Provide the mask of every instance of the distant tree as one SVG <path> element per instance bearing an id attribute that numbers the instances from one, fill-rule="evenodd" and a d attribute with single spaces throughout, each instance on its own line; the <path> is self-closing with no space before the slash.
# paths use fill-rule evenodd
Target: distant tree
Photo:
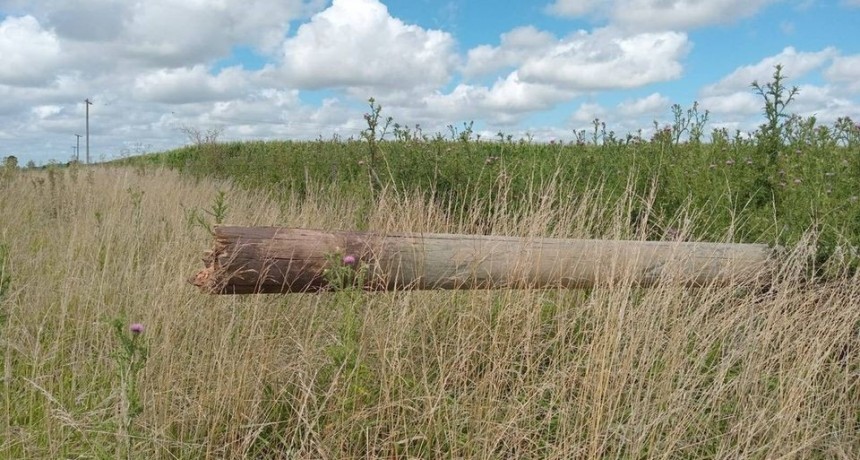
<path id="1" fill-rule="evenodd" d="M 10 155 L 5 158 L 4 163 L 4 168 L 9 169 L 17 169 L 18 165 L 18 159 L 14 155 Z"/>

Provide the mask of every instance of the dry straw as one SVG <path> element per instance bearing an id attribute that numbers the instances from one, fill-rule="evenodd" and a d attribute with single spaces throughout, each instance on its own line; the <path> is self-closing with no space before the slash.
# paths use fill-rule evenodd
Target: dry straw
<path id="1" fill-rule="evenodd" d="M 320 185 L 302 201 L 239 190 L 226 183 L 190 180 L 168 171 L 97 168 L 18 173 L 0 184 L 0 241 L 8 250 L 2 268 L 11 280 L 0 301 L 0 349 L 4 370 L 0 391 L 0 458 L 116 457 L 124 444 L 133 458 L 860 458 L 860 308 L 860 282 L 843 274 L 822 283 L 807 282 L 805 265 L 815 236 L 789 251 L 767 289 L 755 290 L 726 286 L 637 288 L 630 283 L 587 290 L 522 290 L 366 293 L 347 291 L 314 295 L 222 297 L 204 296 L 186 282 L 212 238 L 193 216 L 208 209 L 219 190 L 226 192 L 230 223 L 337 229 L 362 227 L 380 231 L 472 232 L 522 236 L 580 238 L 639 238 L 656 233 L 651 220 L 631 220 L 632 209 L 650 199 L 629 193 L 619 201 L 607 202 L 598 183 L 585 195 L 569 197 L 551 182 L 533 190 L 526 211 L 514 211 L 504 190 L 489 203 L 496 211 L 492 220 L 457 218 L 419 193 L 382 191 L 378 205 L 368 210 Z M 143 411 L 133 419 L 122 443 L 117 438 L 121 395 L 114 358 L 118 345 L 109 324 L 118 317 L 146 324 L 142 339 L 150 352 L 137 384 Z M 659 224 L 668 238 L 696 239 L 693 229 L 707 218 L 690 210 Z"/>

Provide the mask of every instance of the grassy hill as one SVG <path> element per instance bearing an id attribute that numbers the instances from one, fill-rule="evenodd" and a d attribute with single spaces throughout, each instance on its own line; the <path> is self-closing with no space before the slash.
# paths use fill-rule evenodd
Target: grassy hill
<path id="1" fill-rule="evenodd" d="M 730 137 L 725 131 L 714 131 L 711 143 L 679 142 L 666 130 L 648 140 L 630 136 L 622 140 L 596 130 L 592 140 L 573 143 L 536 143 L 503 138 L 487 141 L 463 135 L 449 138 L 405 136 L 389 141 L 322 140 L 311 142 L 280 141 L 233 143 L 204 142 L 164 153 L 123 160 L 127 164 L 165 166 L 193 176 L 228 179 L 248 190 L 263 190 L 275 197 L 302 198 L 323 186 L 336 192 L 336 196 L 363 204 L 358 209 L 370 209 L 382 193 L 404 197 L 418 195 L 432 200 L 454 220 L 472 219 L 466 231 L 491 233 L 490 221 L 515 217 L 519 212 L 545 203 L 548 198 L 535 191 L 552 189 L 551 209 L 563 209 L 579 196 L 597 191 L 614 199 L 629 195 L 637 197 L 630 210 L 631 235 L 656 240 L 694 215 L 689 237 L 700 240 L 750 242 L 793 245 L 808 231 L 816 231 L 821 262 L 841 246 L 860 244 L 860 128 L 849 126 L 842 130 L 811 125 L 806 135 L 796 135 L 792 141 L 772 148 L 758 138 Z M 349 224 L 360 229 L 367 228 L 360 214 Z"/>

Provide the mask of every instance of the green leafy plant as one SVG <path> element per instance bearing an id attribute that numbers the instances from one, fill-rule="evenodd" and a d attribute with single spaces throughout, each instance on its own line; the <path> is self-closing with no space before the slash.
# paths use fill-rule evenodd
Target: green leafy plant
<path id="1" fill-rule="evenodd" d="M 851 148 L 855 148 L 860 145 L 860 124 L 855 123 L 851 118 L 846 116 L 847 117 L 839 117 L 834 124 L 833 137 L 837 144 Z"/>
<path id="2" fill-rule="evenodd" d="M 686 110 L 686 115 L 679 104 L 674 104 L 671 108 L 674 119 L 671 129 L 673 144 L 678 145 L 683 134 L 687 133 L 689 137 L 689 141 L 694 144 L 699 144 L 704 134 L 704 128 L 707 123 L 709 116 L 709 111 L 705 110 L 704 113 L 699 113 L 699 104 L 695 100 L 692 107 Z"/>
<path id="3" fill-rule="evenodd" d="M 778 152 L 783 143 L 783 135 L 786 122 L 790 117 L 787 107 L 800 91 L 796 86 L 787 89 L 785 84 L 786 76 L 782 73 L 783 68 L 782 64 L 777 64 L 771 80 L 763 85 L 754 80 L 751 85 L 755 92 L 763 98 L 764 102 L 763 112 L 766 118 L 766 123 L 760 126 L 758 137 L 760 150 L 765 152 L 771 164 L 776 163 Z"/>
<path id="4" fill-rule="evenodd" d="M 226 202 L 226 194 L 223 190 L 219 190 L 213 200 L 210 210 L 206 211 L 214 220 L 216 225 L 220 225 L 225 221 L 229 207 Z"/>
<path id="5" fill-rule="evenodd" d="M 593 128 L 592 135 L 592 145 L 598 145 L 602 143 L 605 143 L 607 135 L 606 127 L 606 123 L 597 118 L 592 121 Z"/>
<path id="6" fill-rule="evenodd" d="M 214 198 L 210 208 L 209 209 L 199 210 L 197 208 L 185 209 L 186 217 L 189 227 L 193 227 L 197 226 L 207 231 L 210 235 L 214 235 L 213 224 L 219 225 L 224 223 L 228 215 L 229 207 L 226 194 L 223 190 L 219 190 Z"/>
<path id="7" fill-rule="evenodd" d="M 468 122 L 463 122 L 463 127 L 462 131 L 458 130 L 453 124 L 446 125 L 451 135 L 451 141 L 458 141 L 468 145 L 472 138 L 474 134 L 474 121 L 470 121 Z M 480 133 L 476 136 L 480 139 Z"/>
<path id="8" fill-rule="evenodd" d="M 378 159 L 381 154 L 380 144 L 384 139 L 389 127 L 393 121 L 393 117 L 381 118 L 382 106 L 372 97 L 368 99 L 370 111 L 363 116 L 368 127 L 361 132 L 361 137 L 368 142 L 369 160 L 367 164 L 368 168 L 368 172 L 372 179 L 378 180 L 375 169 Z"/>

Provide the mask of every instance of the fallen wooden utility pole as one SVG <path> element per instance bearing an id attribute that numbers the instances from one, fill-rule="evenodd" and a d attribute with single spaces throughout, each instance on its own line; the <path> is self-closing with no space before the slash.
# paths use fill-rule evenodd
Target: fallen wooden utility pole
<path id="1" fill-rule="evenodd" d="M 204 258 L 205 268 L 189 281 L 206 292 L 224 294 L 312 292 L 342 287 L 329 284 L 335 274 L 348 274 L 337 279 L 361 284 L 361 288 L 370 290 L 523 288 L 586 288 L 604 284 L 625 283 L 647 287 L 662 282 L 693 286 L 752 282 L 767 273 L 772 254 L 767 245 L 653 241 L 628 241 L 528 238 L 500 236 L 441 234 L 383 234 L 359 232 L 334 232 L 293 228 L 220 226 L 215 228 L 215 246 Z"/>

